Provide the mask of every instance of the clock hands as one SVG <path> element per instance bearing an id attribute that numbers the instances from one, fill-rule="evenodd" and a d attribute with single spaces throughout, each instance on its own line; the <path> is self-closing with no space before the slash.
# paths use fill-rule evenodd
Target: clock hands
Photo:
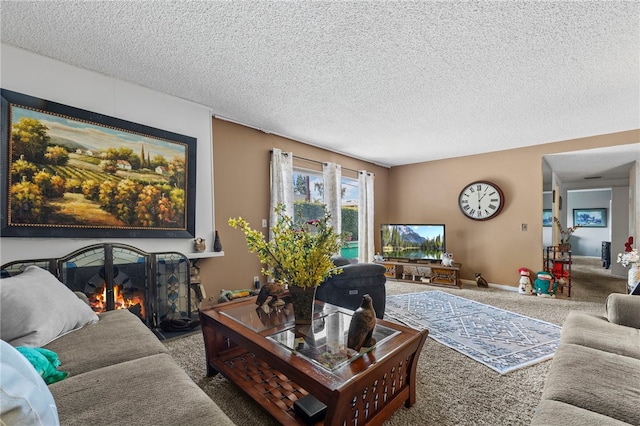
<path id="1" fill-rule="evenodd" d="M 485 188 L 484 192 L 481 198 L 480 196 L 478 201 L 481 201 L 487 194 L 488 187 L 486 188 Z M 480 195 L 479 192 L 478 195 Z"/>

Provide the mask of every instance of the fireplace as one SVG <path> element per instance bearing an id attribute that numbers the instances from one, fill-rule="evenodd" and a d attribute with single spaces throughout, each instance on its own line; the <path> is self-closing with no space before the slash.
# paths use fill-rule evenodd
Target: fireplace
<path id="1" fill-rule="evenodd" d="M 137 315 L 146 323 L 147 317 L 147 301 L 149 297 L 149 291 L 147 287 L 147 275 L 145 270 L 146 262 L 138 263 L 127 263 L 113 264 L 109 269 L 105 265 L 97 266 L 77 266 L 75 262 L 66 262 L 63 266 L 63 272 L 65 279 L 65 283 L 71 290 L 83 293 L 94 312 L 98 313 L 118 309 L 128 309 Z"/>
<path id="2" fill-rule="evenodd" d="M 30 265 L 35 265 L 48 270 L 69 288 L 85 298 L 96 313 L 119 309 L 128 309 L 135 314 L 151 329 L 156 330 L 164 319 L 191 319 L 197 315 L 197 307 L 192 301 L 190 282 L 190 261 L 183 254 L 176 252 L 148 253 L 128 245 L 113 243 L 107 243 L 85 247 L 61 258 L 12 262 L 2 267 L 4 274 L 15 275 Z"/>

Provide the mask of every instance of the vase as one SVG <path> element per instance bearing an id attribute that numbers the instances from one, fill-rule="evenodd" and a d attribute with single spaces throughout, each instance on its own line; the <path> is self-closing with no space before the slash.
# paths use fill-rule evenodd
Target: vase
<path id="1" fill-rule="evenodd" d="M 310 334 L 312 321 L 315 295 L 315 287 L 302 287 L 291 285 L 288 286 L 295 320 L 294 331 L 296 342 L 296 346 L 303 344 L 305 338 Z"/>
<path id="2" fill-rule="evenodd" d="M 631 293 L 636 286 L 640 283 L 640 267 L 638 264 L 632 263 L 628 271 L 628 292 Z"/>
<path id="3" fill-rule="evenodd" d="M 558 245 L 558 250 L 561 252 L 566 252 L 570 251 L 571 247 L 572 246 L 568 243 L 562 243 Z"/>
<path id="4" fill-rule="evenodd" d="M 213 247 L 214 252 L 221 252 L 222 250 L 222 246 L 220 238 L 217 229 L 215 232 L 214 244 Z"/>

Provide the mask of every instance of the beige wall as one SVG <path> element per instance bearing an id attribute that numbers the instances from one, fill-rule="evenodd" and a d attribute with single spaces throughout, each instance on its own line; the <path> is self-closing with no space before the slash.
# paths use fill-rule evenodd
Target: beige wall
<path id="1" fill-rule="evenodd" d="M 323 162 L 329 161 L 338 163 L 344 168 L 355 170 L 366 170 L 375 173 L 375 218 L 387 216 L 388 169 L 298 142 L 225 121 L 213 118 L 213 129 L 214 187 L 216 228 L 219 232 L 225 257 L 203 259 L 199 261 L 202 280 L 208 297 L 218 297 L 221 289 L 229 289 L 251 288 L 254 276 L 261 275 L 261 283 L 266 282 L 260 273 L 261 267 L 256 255 L 248 252 L 244 236 L 241 231 L 230 228 L 227 222 L 230 217 L 242 216 L 255 228 L 260 229 L 262 219 L 268 218 L 269 208 L 269 170 L 270 150 L 274 148 L 292 152 L 296 156 Z M 312 163 L 299 165 L 313 167 Z"/>
<path id="2" fill-rule="evenodd" d="M 261 219 L 269 217 L 269 151 L 275 147 L 316 161 L 334 161 L 349 169 L 365 169 L 375 173 L 375 226 L 385 222 L 424 222 L 445 223 L 447 227 L 447 247 L 462 264 L 462 278 L 472 280 L 475 272 L 480 272 L 491 283 L 516 286 L 518 282 L 518 268 L 525 267 L 537 272 L 542 266 L 542 156 L 548 154 L 640 142 L 640 131 L 631 131 L 459 158 L 415 164 L 388 169 L 301 143 L 214 118 L 213 125 L 215 215 L 225 254 L 222 258 L 200 260 L 203 282 L 208 296 L 217 298 L 221 289 L 250 288 L 254 275 L 260 275 L 260 265 L 255 255 L 248 253 L 243 234 L 227 225 L 228 217 L 242 216 L 254 226 L 261 226 Z M 499 185 L 505 193 L 506 205 L 499 216 L 490 221 L 478 222 L 467 219 L 461 214 L 457 205 L 457 198 L 462 187 L 475 180 L 490 180 Z M 529 229 L 525 232 L 520 230 L 521 223 L 526 223 Z M 376 247 L 380 237 L 376 231 Z"/>
<path id="3" fill-rule="evenodd" d="M 640 130 L 578 139 L 523 148 L 391 168 L 389 175 L 389 222 L 442 222 L 446 224 L 446 238 L 447 250 L 453 253 L 456 261 L 463 264 L 461 274 L 462 278 L 472 280 L 477 271 L 491 283 L 516 286 L 519 278 L 518 271 L 519 267 L 526 267 L 533 271 L 539 271 L 542 267 L 542 225 L 541 221 L 542 201 L 542 156 L 548 154 L 640 142 Z M 457 203 L 459 193 L 464 186 L 476 180 L 489 180 L 500 186 L 505 194 L 506 204 L 500 215 L 490 221 L 474 221 L 466 218 L 460 212 Z M 528 231 L 521 231 L 522 223 L 527 224 Z"/>

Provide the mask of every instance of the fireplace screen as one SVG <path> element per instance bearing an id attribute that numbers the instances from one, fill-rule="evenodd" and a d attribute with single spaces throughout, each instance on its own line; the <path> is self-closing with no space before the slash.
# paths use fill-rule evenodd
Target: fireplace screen
<path id="1" fill-rule="evenodd" d="M 72 290 L 84 294 L 93 310 L 98 313 L 110 310 L 127 308 L 141 318 L 145 323 L 150 324 L 147 314 L 150 302 L 149 298 L 148 275 L 149 255 L 130 248 L 106 245 L 100 245 L 82 249 L 67 256 L 59 261 L 62 281 Z"/>
<path id="2" fill-rule="evenodd" d="M 14 275 L 32 264 L 48 269 L 73 291 L 82 294 L 96 313 L 117 309 L 128 309 L 142 319 L 150 328 L 155 329 L 163 319 L 191 318 L 193 314 L 191 301 L 190 278 L 190 262 L 185 256 L 178 252 L 155 253 L 147 253 L 134 247 L 120 244 L 99 244 L 83 248 L 60 259 L 48 259 L 18 262 L 13 262 L 2 267 L 4 273 Z"/>

